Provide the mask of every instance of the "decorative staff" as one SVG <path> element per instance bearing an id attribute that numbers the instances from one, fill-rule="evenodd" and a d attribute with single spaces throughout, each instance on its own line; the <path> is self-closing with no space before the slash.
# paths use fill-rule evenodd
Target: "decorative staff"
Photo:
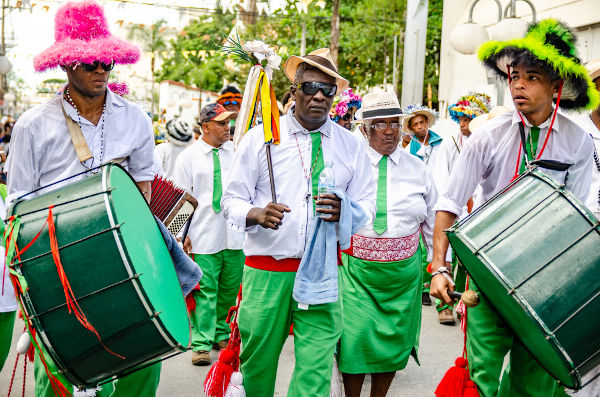
<path id="1" fill-rule="evenodd" d="M 227 37 L 228 44 L 221 47 L 220 52 L 225 56 L 232 56 L 244 62 L 252 64 L 245 87 L 241 107 L 236 125 L 233 143 L 236 148 L 247 131 L 256 125 L 260 114 L 264 126 L 265 146 L 273 204 L 277 202 L 270 147 L 273 144 L 279 144 L 279 112 L 275 95 L 271 82 L 273 70 L 279 70 L 281 62 L 281 57 L 265 43 L 257 40 L 248 42 L 242 45 L 238 36 L 235 41 L 232 37 Z"/>

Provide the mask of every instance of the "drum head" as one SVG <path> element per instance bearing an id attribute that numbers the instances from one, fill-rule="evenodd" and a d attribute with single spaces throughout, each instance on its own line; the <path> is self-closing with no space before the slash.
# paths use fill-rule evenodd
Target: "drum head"
<path id="1" fill-rule="evenodd" d="M 147 297 L 154 311 L 159 313 L 158 318 L 178 344 L 186 348 L 190 343 L 190 330 L 188 317 L 183 295 L 172 262 L 161 233 L 147 204 L 128 174 L 118 166 L 111 166 L 106 168 L 103 182 L 107 188 L 114 188 L 109 196 L 110 208 L 116 224 L 122 224 L 119 235 L 126 250 L 125 256 L 134 273 L 141 274 L 139 279 L 143 287 L 143 292 Z"/>

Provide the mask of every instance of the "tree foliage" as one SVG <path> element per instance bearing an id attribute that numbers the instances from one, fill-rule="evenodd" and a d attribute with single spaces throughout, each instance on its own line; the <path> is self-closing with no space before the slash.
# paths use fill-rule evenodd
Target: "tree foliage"
<path id="1" fill-rule="evenodd" d="M 364 92 L 385 82 L 392 84 L 393 66 L 393 36 L 397 36 L 398 51 L 397 72 L 399 90 L 401 86 L 403 44 L 406 13 L 406 0 L 342 0 L 340 6 L 340 31 L 338 69 L 341 75 L 351 81 L 351 87 Z M 203 17 L 185 28 L 184 33 L 170 43 L 172 55 L 164 60 L 162 70 L 158 71 L 158 78 L 175 80 L 214 91 L 220 90 L 224 82 L 237 82 L 243 89 L 248 69 L 247 65 L 225 66 L 224 60 L 215 55 L 204 60 L 191 56 L 185 59 L 183 51 L 214 50 L 230 32 L 235 23 L 234 16 L 217 11 L 212 15 Z M 284 62 L 291 55 L 299 55 L 301 49 L 302 25 L 306 25 L 306 52 L 323 47 L 330 47 L 331 0 L 327 0 L 323 9 L 314 1 L 308 5 L 308 14 L 299 14 L 294 0 L 287 0 L 286 6 L 270 15 L 258 17 L 254 25 L 247 26 L 243 32 L 239 32 L 241 40 L 262 40 L 277 50 Z M 429 13 L 424 90 L 426 94 L 427 83 L 431 83 L 434 92 L 433 101 L 437 102 L 437 94 L 442 8 L 443 0 L 429 0 Z M 273 84 L 278 98 L 289 89 L 290 83 L 282 70 L 274 74 Z"/>

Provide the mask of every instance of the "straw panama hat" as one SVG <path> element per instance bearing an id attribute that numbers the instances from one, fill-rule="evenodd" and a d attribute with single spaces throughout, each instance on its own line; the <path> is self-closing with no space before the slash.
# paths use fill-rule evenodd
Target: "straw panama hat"
<path id="1" fill-rule="evenodd" d="M 356 119 L 354 123 L 360 124 L 367 120 L 380 118 L 397 117 L 403 118 L 405 115 L 402 111 L 395 93 L 385 92 L 379 92 L 377 93 L 370 93 L 363 96 L 361 109 L 356 112 Z"/>
<path id="2" fill-rule="evenodd" d="M 140 50 L 133 44 L 115 37 L 110 33 L 107 21 L 102 6 L 92 0 L 80 2 L 69 2 L 59 8 L 55 17 L 55 43 L 33 59 L 35 71 L 40 72 L 62 66 L 69 66 L 84 63 L 92 63 L 96 61 L 107 63 L 129 64 L 137 62 L 140 56 Z"/>
<path id="3" fill-rule="evenodd" d="M 341 94 L 349 85 L 349 81 L 339 75 L 330 54 L 330 50 L 327 48 L 320 48 L 304 56 L 299 56 L 293 55 L 289 57 L 285 64 L 284 69 L 286 75 L 291 82 L 294 82 L 297 68 L 301 63 L 305 62 L 327 74 L 336 78 L 337 92 Z"/>

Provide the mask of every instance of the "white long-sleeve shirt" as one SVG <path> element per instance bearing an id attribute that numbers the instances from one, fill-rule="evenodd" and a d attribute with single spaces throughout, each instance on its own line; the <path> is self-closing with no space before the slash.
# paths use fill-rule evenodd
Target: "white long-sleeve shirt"
<path id="1" fill-rule="evenodd" d="M 261 255 L 272 256 L 277 259 L 302 257 L 307 239 L 309 221 L 313 215 L 313 199 L 305 200 L 308 192 L 312 198 L 312 193 L 310 174 L 312 142 L 308 131 L 299 124 L 293 116 L 293 108 L 288 114 L 280 119 L 280 144 L 271 146 L 273 169 L 278 202 L 288 206 L 292 212 L 284 214 L 283 223 L 278 230 L 265 229 L 259 226 L 246 229 L 246 218 L 249 211 L 256 206 L 262 208 L 272 201 L 265 149 L 263 126 L 259 125 L 246 134 L 236 151 L 230 177 L 222 199 L 223 212 L 230 226 L 238 230 L 247 230 L 244 251 L 246 255 Z M 372 176 L 370 162 L 365 150 L 365 145 L 354 136 L 328 118 L 325 123 L 319 130 L 322 134 L 322 149 L 320 154 L 325 162 L 334 161 L 335 187 L 344 191 L 351 199 L 360 204 L 372 222 L 375 211 L 375 182 Z"/>
<path id="2" fill-rule="evenodd" d="M 436 210 L 448 211 L 460 216 L 464 204 L 473 194 L 478 184 L 482 186 L 482 201 L 486 201 L 509 184 L 514 176 L 517 164 L 523 161 L 523 152 L 518 160 L 517 157 L 521 143 L 518 124 L 520 120 L 518 113 L 513 111 L 498 116 L 481 127 L 467 142 L 458 158 L 450 175 L 446 191 L 442 193 L 436 205 Z M 541 159 L 550 159 L 572 164 L 567 171 L 554 171 L 542 168 L 537 169 L 560 183 L 566 183 L 566 188 L 583 201 L 587 199 L 590 185 L 593 156 L 593 146 L 590 136 L 571 120 L 558 113 L 547 145 Z M 540 126 L 540 132 L 537 149 L 539 153 L 543 145 L 551 120 L 551 116 Z M 530 130 L 530 123 L 525 119 L 526 138 Z"/>
<path id="3" fill-rule="evenodd" d="M 61 96 L 55 96 L 49 101 L 25 112 L 15 124 L 11 139 L 11 149 L 7 162 L 8 189 L 7 204 L 21 195 L 87 170 L 79 161 L 74 148 L 61 107 L 61 100 L 68 116 L 78 123 L 79 118 L 75 109 Z M 106 105 L 104 117 L 96 126 L 81 116 L 81 127 L 83 135 L 93 157 L 85 163 L 87 167 L 95 167 L 99 165 L 100 153 L 103 149 L 103 161 L 125 158 L 120 164 L 125 167 L 137 182 L 153 180 L 154 140 L 150 118 L 139 106 L 113 93 L 107 88 Z M 85 174 L 53 186 L 52 190 L 85 177 Z"/>
<path id="4" fill-rule="evenodd" d="M 189 145 L 177 145 L 168 141 L 155 146 L 155 153 L 159 160 L 161 164 L 164 178 L 169 180 L 173 179 L 175 171 L 175 167 L 176 161 L 178 157 Z"/>
<path id="5" fill-rule="evenodd" d="M 381 234 L 377 234 L 373 229 L 373 222 L 363 227 L 356 233 L 362 236 L 376 238 L 396 238 L 408 236 L 416 232 L 420 227 L 427 247 L 429 259 L 431 259 L 433 231 L 435 217 L 434 206 L 438 198 L 437 192 L 431 172 L 423 161 L 407 152 L 399 145 L 393 153 L 388 157 L 387 182 L 387 230 Z M 369 146 L 367 150 L 371 165 L 374 180 L 377 185 L 379 171 L 379 165 L 382 155 Z"/>
<path id="6" fill-rule="evenodd" d="M 593 160 L 592 171 L 592 177 L 589 194 L 587 199 L 585 202 L 586 206 L 596 214 L 596 216 L 600 217 L 600 143 L 600 131 L 592 121 L 588 114 L 577 123 L 592 137 L 595 148 L 597 160 Z"/>
<path id="7" fill-rule="evenodd" d="M 176 185 L 184 189 L 194 196 L 198 202 L 198 206 L 195 211 L 188 232 L 192 245 L 192 252 L 196 254 L 212 254 L 227 249 L 241 249 L 243 244 L 244 232 L 234 231 L 227 227 L 223 212 L 216 213 L 212 207 L 214 181 L 213 180 L 214 166 L 212 146 L 200 139 L 180 153 L 175 163 L 173 180 Z M 232 142 L 227 141 L 218 150 L 221 169 L 221 175 L 223 191 L 225 190 L 225 184 L 230 173 L 234 155 Z"/>

